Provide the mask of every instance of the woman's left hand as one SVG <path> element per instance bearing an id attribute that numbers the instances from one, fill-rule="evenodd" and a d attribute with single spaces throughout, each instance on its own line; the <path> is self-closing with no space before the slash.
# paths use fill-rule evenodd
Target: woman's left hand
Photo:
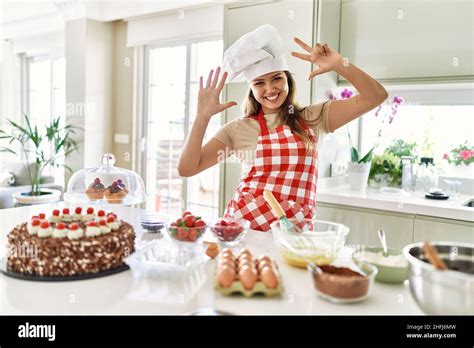
<path id="1" fill-rule="evenodd" d="M 295 37 L 294 40 L 299 46 L 310 54 L 305 54 L 293 51 L 291 53 L 292 56 L 314 63 L 316 66 L 315 70 L 309 74 L 308 80 L 314 77 L 314 76 L 338 69 L 343 65 L 343 59 L 341 55 L 326 44 L 321 45 L 318 42 L 314 48 L 310 46 L 305 43 L 299 38 Z"/>

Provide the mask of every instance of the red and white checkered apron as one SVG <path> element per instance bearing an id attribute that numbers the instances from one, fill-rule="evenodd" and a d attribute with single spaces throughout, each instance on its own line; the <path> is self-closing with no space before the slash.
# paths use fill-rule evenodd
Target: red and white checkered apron
<path id="1" fill-rule="evenodd" d="M 282 207 L 288 218 L 312 218 L 314 214 L 316 201 L 317 160 L 318 154 L 315 148 L 307 154 L 305 144 L 299 136 L 293 134 L 289 126 L 281 125 L 270 131 L 268 130 L 262 108 L 257 116 L 251 116 L 259 121 L 261 131 L 258 137 L 254 165 L 238 186 L 234 195 L 227 207 L 224 215 L 248 220 L 252 229 L 262 231 L 270 231 L 270 224 L 276 219 L 272 212 L 270 207 L 263 197 L 263 190 L 271 191 Z M 316 145 L 316 135 L 311 128 L 304 123 L 304 127 L 310 136 L 312 142 Z"/>

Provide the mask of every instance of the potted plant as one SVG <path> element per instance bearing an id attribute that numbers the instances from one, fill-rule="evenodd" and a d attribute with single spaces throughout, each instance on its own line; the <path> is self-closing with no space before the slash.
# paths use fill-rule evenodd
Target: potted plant
<path id="1" fill-rule="evenodd" d="M 390 108 L 390 112 L 386 112 L 381 118 L 380 127 L 377 136 L 377 142 L 364 156 L 360 156 L 359 151 L 353 146 L 349 132 L 348 134 L 351 156 L 351 161 L 348 166 L 349 182 L 351 189 L 356 190 L 366 190 L 372 163 L 372 159 L 374 155 L 374 152 L 377 147 L 383 132 L 384 126 L 387 119 L 388 119 L 388 126 L 393 122 L 394 118 L 398 111 L 398 107 L 403 103 L 404 99 L 399 96 L 394 96 L 393 99 L 388 101 L 388 107 Z M 354 93 L 349 89 L 346 88 L 340 93 L 341 99 L 346 99 L 351 97 Z M 375 117 L 378 117 L 385 103 L 382 103 L 377 109 L 375 113 Z M 338 100 L 337 96 L 336 96 L 330 92 L 326 94 L 330 100 Z"/>
<path id="2" fill-rule="evenodd" d="M 452 176 L 455 176 L 473 178 L 474 176 L 474 170 L 473 166 L 474 160 L 474 147 L 466 140 L 465 142 L 458 145 L 452 148 L 450 152 L 443 155 L 443 159 L 447 161 L 450 166 L 449 171 Z"/>
<path id="3" fill-rule="evenodd" d="M 78 146 L 72 137 L 79 128 L 75 126 L 69 125 L 61 127 L 59 117 L 51 120 L 49 124 L 44 128 L 44 131 L 40 131 L 36 125 L 32 126 L 28 116 L 24 114 L 25 125 L 22 126 L 11 120 L 7 120 L 11 128 L 9 132 L 0 129 L 0 138 L 8 141 L 9 147 L 0 147 L 0 152 L 8 152 L 21 157 L 27 173 L 30 184 L 30 190 L 25 192 L 15 192 L 13 195 L 17 205 L 30 205 L 34 204 L 54 202 L 60 200 L 61 192 L 58 190 L 53 190 L 41 187 L 41 180 L 44 170 L 49 167 L 57 168 L 61 166 L 71 171 L 72 170 L 61 161 L 71 153 L 77 150 Z M 16 143 L 19 147 L 19 151 L 13 148 Z M 33 159 L 33 165 L 30 164 Z"/>
<path id="4" fill-rule="evenodd" d="M 351 190 L 365 190 L 367 186 L 368 179 L 371 166 L 371 162 L 373 155 L 373 153 L 377 145 L 373 146 L 365 155 L 361 157 L 358 150 L 353 146 L 349 131 L 348 134 L 349 142 L 350 144 L 351 160 L 348 165 L 349 183 Z"/>
<path id="5" fill-rule="evenodd" d="M 401 159 L 393 154 L 386 151 L 381 155 L 377 155 L 373 156 L 372 163 L 370 170 L 369 177 L 369 182 L 371 187 L 378 188 L 387 186 L 394 187 L 399 186 L 401 183 L 402 168 L 401 167 Z"/>

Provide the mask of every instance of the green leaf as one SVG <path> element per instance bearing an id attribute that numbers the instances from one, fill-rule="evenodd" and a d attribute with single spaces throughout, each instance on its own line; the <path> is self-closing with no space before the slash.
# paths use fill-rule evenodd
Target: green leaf
<path id="1" fill-rule="evenodd" d="M 374 145 L 369 152 L 357 163 L 365 163 L 369 162 L 372 158 L 374 149 L 378 146 L 376 145 Z"/>

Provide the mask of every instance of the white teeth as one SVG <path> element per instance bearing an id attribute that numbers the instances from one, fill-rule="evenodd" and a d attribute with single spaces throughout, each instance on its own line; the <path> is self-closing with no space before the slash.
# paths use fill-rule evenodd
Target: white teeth
<path id="1" fill-rule="evenodd" d="M 270 100 L 274 101 L 272 100 L 278 99 L 276 98 L 280 95 L 278 94 L 272 97 L 266 97 L 266 99 Z"/>

